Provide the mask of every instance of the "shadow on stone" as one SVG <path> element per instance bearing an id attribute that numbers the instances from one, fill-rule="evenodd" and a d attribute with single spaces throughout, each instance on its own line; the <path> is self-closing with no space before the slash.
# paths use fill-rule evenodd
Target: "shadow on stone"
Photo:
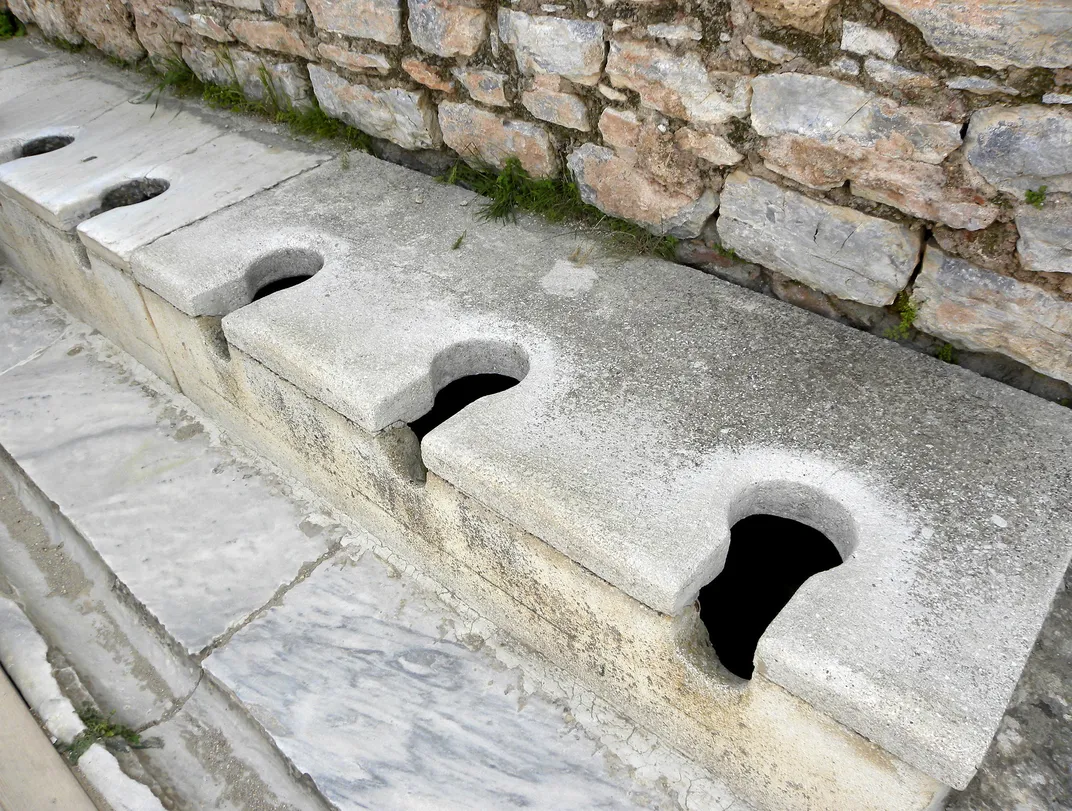
<path id="1" fill-rule="evenodd" d="M 465 376 L 453 381 L 442 388 L 436 395 L 432 409 L 409 425 L 419 440 L 432 430 L 458 413 L 472 403 L 481 398 L 499 393 L 517 385 L 520 381 L 513 377 L 500 374 L 486 373 Z"/>
<path id="2" fill-rule="evenodd" d="M 48 153 L 62 148 L 72 143 L 75 139 L 71 136 L 57 135 L 45 136 L 28 141 L 23 145 L 20 157 L 30 157 Z"/>

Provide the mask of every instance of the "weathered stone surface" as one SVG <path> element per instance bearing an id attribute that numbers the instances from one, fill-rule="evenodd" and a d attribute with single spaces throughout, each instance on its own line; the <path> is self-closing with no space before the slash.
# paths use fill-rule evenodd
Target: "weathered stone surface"
<path id="1" fill-rule="evenodd" d="M 996 352 L 1021 362 L 1042 373 L 1072 383 L 1072 302 L 1064 301 L 1037 287 L 977 267 L 965 261 L 948 255 L 933 245 L 927 246 L 921 271 L 915 282 L 912 298 L 918 308 L 915 326 L 962 349 L 981 352 Z"/>
<path id="2" fill-rule="evenodd" d="M 565 127 L 586 132 L 590 129 L 587 109 L 583 100 L 574 94 L 541 88 L 536 88 L 522 93 L 521 100 L 524 107 L 535 117 Z"/>
<path id="3" fill-rule="evenodd" d="M 321 30 L 374 40 L 389 45 L 401 44 L 401 0 L 307 0 L 316 25 Z"/>
<path id="4" fill-rule="evenodd" d="M 1030 206 L 1021 206 L 1017 211 L 1015 220 L 1020 239 L 1016 246 L 1022 266 L 1029 270 L 1040 272 L 1067 273 L 1072 274 L 1072 198 L 1060 195 L 1047 197 L 1044 207 L 1040 210 Z"/>
<path id="5" fill-rule="evenodd" d="M 215 52 L 194 45 L 182 46 L 182 57 L 184 61 L 201 81 L 207 84 L 224 85 L 231 83 L 232 77 Z"/>
<path id="6" fill-rule="evenodd" d="M 989 79 L 976 76 L 960 76 L 946 81 L 946 85 L 952 89 L 963 90 L 979 95 L 986 95 L 1005 94 L 1015 96 L 1020 95 L 1020 91 L 1014 88 Z"/>
<path id="7" fill-rule="evenodd" d="M 1029 0 L 1018 2 L 1003 0 L 881 0 L 882 4 L 920 29 L 928 43 L 940 53 L 973 61 L 978 64 L 1000 69 L 1009 66 L 1057 68 L 1072 65 L 1072 6 L 1065 0 Z"/>
<path id="8" fill-rule="evenodd" d="M 649 179 L 690 199 L 697 199 L 702 195 L 705 188 L 696 156 L 691 150 L 684 149 L 676 134 L 670 132 L 659 119 L 640 120 L 634 112 L 606 108 L 602 114 L 598 125 L 605 143 L 613 147 L 617 157 L 635 166 Z"/>
<path id="9" fill-rule="evenodd" d="M 273 21 L 261 21 L 237 20 L 231 24 L 230 30 L 239 40 L 251 47 L 279 52 L 312 60 L 314 55 L 298 33 L 281 23 Z"/>
<path id="10" fill-rule="evenodd" d="M 408 27 L 412 41 L 418 48 L 445 57 L 473 55 L 480 47 L 484 39 L 487 25 L 487 15 L 481 8 L 454 0 L 408 0 Z"/>
<path id="11" fill-rule="evenodd" d="M 1038 105 L 1026 105 L 1014 108 L 992 107 L 979 110 L 973 114 L 966 134 L 964 151 L 968 162 L 990 183 L 1003 191 L 1020 192 L 1046 185 L 1051 192 L 1072 192 L 1072 112 Z"/>
<path id="12" fill-rule="evenodd" d="M 743 160 L 743 156 L 731 145 L 727 139 L 721 136 L 701 132 L 685 127 L 675 132 L 675 143 L 681 148 L 714 165 L 720 166 L 733 165 Z"/>
<path id="13" fill-rule="evenodd" d="M 921 245 L 921 237 L 903 226 L 844 207 L 814 201 L 801 194 L 738 171 L 725 180 L 717 228 L 722 243 L 747 260 L 763 265 L 810 286 L 839 297 L 877 306 L 889 305 L 908 282 L 916 265 Z"/>
<path id="14" fill-rule="evenodd" d="M 389 72 L 391 65 L 387 58 L 381 54 L 371 53 L 358 53 L 339 46 L 325 43 L 320 43 L 318 47 L 318 53 L 321 57 L 329 60 L 345 68 L 358 72 L 373 71 L 385 74 Z"/>
<path id="15" fill-rule="evenodd" d="M 857 22 L 847 20 L 843 23 L 841 45 L 841 49 L 864 56 L 875 56 L 887 59 L 894 59 L 899 49 L 899 44 L 896 38 L 888 32 L 875 29 Z"/>
<path id="16" fill-rule="evenodd" d="M 860 74 L 860 65 L 855 59 L 845 56 L 839 56 L 830 62 L 830 68 L 839 73 L 846 75 L 855 76 Z"/>
<path id="17" fill-rule="evenodd" d="M 435 67 L 412 57 L 402 58 L 401 65 L 402 69 L 412 78 L 419 83 L 433 89 L 449 93 L 454 91 L 454 82 L 444 77 Z"/>
<path id="18" fill-rule="evenodd" d="M 1053 104 L 1072 105 L 1072 94 L 1064 93 L 1047 93 L 1042 95 L 1042 104 Z"/>
<path id="19" fill-rule="evenodd" d="M 822 29 L 827 12 L 837 0 L 754 0 L 753 5 L 756 12 L 781 25 L 792 26 L 811 33 L 819 33 Z"/>
<path id="20" fill-rule="evenodd" d="M 271 83 L 276 99 L 281 100 L 297 108 L 311 105 L 312 88 L 302 69 L 294 62 L 275 62 L 262 56 L 237 49 L 231 49 L 230 54 L 234 75 L 246 96 L 259 100 L 264 99 L 267 91 L 265 87 L 265 77 Z M 229 69 L 224 65 L 223 70 L 227 78 L 225 84 L 232 80 Z"/>
<path id="21" fill-rule="evenodd" d="M 438 147 L 441 140 L 434 107 L 426 91 L 411 91 L 399 88 L 375 89 L 359 84 L 351 84 L 337 74 L 316 65 L 309 65 L 309 73 L 318 102 L 327 113 L 374 136 L 387 139 L 406 149 L 425 149 Z"/>
<path id="22" fill-rule="evenodd" d="M 666 114 L 699 123 L 712 124 L 724 123 L 732 118 L 746 118 L 749 110 L 749 78 L 738 73 L 707 71 L 697 53 L 691 52 L 680 55 L 657 45 L 633 40 L 616 40 L 611 43 L 606 72 L 614 87 L 626 87 L 639 93 L 643 103 Z"/>
<path id="23" fill-rule="evenodd" d="M 746 35 L 743 39 L 743 43 L 753 57 L 776 64 L 781 64 L 789 61 L 797 56 L 793 50 L 768 40 L 759 38 L 752 35 Z"/>
<path id="24" fill-rule="evenodd" d="M 83 40 L 82 34 L 78 31 L 75 22 L 75 14 L 77 10 L 77 4 L 66 2 L 62 0 L 29 0 L 22 10 L 28 19 L 39 27 L 45 36 L 52 39 L 61 39 L 72 44 L 80 44 Z"/>
<path id="25" fill-rule="evenodd" d="M 902 89 L 924 89 L 936 87 L 939 83 L 935 78 L 880 59 L 868 58 L 865 62 L 865 69 L 872 79 L 880 83 L 895 86 Z"/>
<path id="26" fill-rule="evenodd" d="M 499 38 L 513 48 L 519 71 L 526 74 L 556 74 L 579 84 L 594 86 L 598 82 L 605 53 L 604 25 L 598 22 L 570 20 L 553 17 L 538 17 L 501 8 L 498 17 Z"/>
<path id="27" fill-rule="evenodd" d="M 167 70 L 167 61 L 181 56 L 181 46 L 184 41 L 190 38 L 187 32 L 174 22 L 154 0 L 132 0 L 130 6 L 133 14 L 136 36 L 149 55 L 152 64 L 159 70 Z"/>
<path id="28" fill-rule="evenodd" d="M 76 29 L 94 46 L 108 55 L 125 62 L 134 62 L 145 56 L 146 51 L 135 35 L 132 14 L 120 0 L 82 0 L 77 6 Z"/>
<path id="29" fill-rule="evenodd" d="M 921 109 L 899 105 L 890 99 L 876 96 L 855 86 L 826 77 L 793 73 L 761 75 L 752 80 L 753 95 L 751 108 L 753 128 L 762 136 L 790 134 L 810 138 L 822 143 L 850 142 L 870 148 L 886 156 L 938 164 L 961 144 L 958 124 L 936 120 Z"/>
<path id="30" fill-rule="evenodd" d="M 576 181 L 583 200 L 610 215 L 634 222 L 659 235 L 666 234 L 683 238 L 692 238 L 699 235 L 706 221 L 718 206 L 718 195 L 706 188 L 698 196 L 694 197 L 663 185 L 642 171 L 628 159 L 617 155 L 611 149 L 593 144 L 585 144 L 568 155 L 567 164 Z"/>
<path id="31" fill-rule="evenodd" d="M 463 85 L 474 100 L 493 106 L 507 106 L 508 102 L 505 93 L 506 75 L 490 70 L 457 68 L 452 71 L 455 78 Z"/>
<path id="32" fill-rule="evenodd" d="M 439 121 L 445 143 L 470 163 L 478 166 L 482 164 L 501 168 L 509 157 L 516 157 L 529 174 L 535 177 L 544 177 L 557 174 L 558 168 L 556 153 L 549 134 L 541 127 L 527 122 L 505 119 L 495 114 L 464 103 L 442 102 L 439 107 Z"/>
<path id="33" fill-rule="evenodd" d="M 685 18 L 673 23 L 660 23 L 648 25 L 646 31 L 648 36 L 671 41 L 702 41 L 701 22 L 695 18 Z"/>
<path id="34" fill-rule="evenodd" d="M 216 3 L 247 11 L 253 11 L 257 12 L 262 11 L 262 5 L 261 0 L 214 0 Z"/>
<path id="35" fill-rule="evenodd" d="M 188 24 L 193 32 L 200 35 L 218 42 L 230 42 L 236 38 L 215 19 L 205 14 L 191 14 L 187 19 Z"/>
<path id="36" fill-rule="evenodd" d="M 270 14 L 277 17 L 285 17 L 290 18 L 299 16 L 307 12 L 307 8 L 306 3 L 302 0 L 264 0 L 265 9 Z"/>

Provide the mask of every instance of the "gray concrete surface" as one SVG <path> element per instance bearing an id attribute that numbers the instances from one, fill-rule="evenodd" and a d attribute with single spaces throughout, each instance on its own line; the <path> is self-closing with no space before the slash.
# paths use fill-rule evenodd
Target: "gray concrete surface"
<path id="1" fill-rule="evenodd" d="M 372 431 L 421 414 L 444 379 L 465 373 L 527 369 L 521 386 L 470 407 L 426 437 L 421 450 L 428 469 L 654 609 L 678 612 L 720 568 L 730 526 L 743 515 L 772 510 L 826 531 L 848 560 L 846 564 L 809 580 L 766 633 L 757 652 L 762 673 L 816 707 L 951 785 L 965 785 L 988 746 L 1072 552 L 1065 462 L 1072 424 L 1068 411 L 683 268 L 651 260 L 623 261 L 589 245 L 587 262 L 572 264 L 579 237 L 529 220 L 507 227 L 476 221 L 469 194 L 358 154 L 344 167 L 331 163 L 158 241 L 133 257 L 135 278 L 190 315 L 222 315 L 228 341 L 283 378 Z M 256 261 L 286 247 L 323 256 L 324 268 L 300 286 L 246 307 Z"/>

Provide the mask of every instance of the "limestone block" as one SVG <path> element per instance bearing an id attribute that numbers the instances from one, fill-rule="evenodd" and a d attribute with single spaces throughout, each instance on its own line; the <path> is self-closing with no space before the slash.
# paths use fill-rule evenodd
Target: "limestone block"
<path id="1" fill-rule="evenodd" d="M 146 51 L 135 35 L 132 15 L 121 0 L 82 0 L 79 5 L 74 27 L 94 46 L 105 53 L 124 62 L 135 62 L 144 56 Z"/>
<path id="2" fill-rule="evenodd" d="M 237 80 L 246 96 L 259 100 L 264 99 L 267 92 L 265 81 L 270 82 L 274 93 L 277 99 L 294 107 L 301 107 L 310 105 L 312 87 L 298 64 L 291 62 L 275 62 L 260 55 L 236 49 L 230 50 L 232 73 L 231 68 L 225 65 L 222 69 L 228 76 L 226 83 Z"/>
<path id="3" fill-rule="evenodd" d="M 492 106 L 508 106 L 508 101 L 505 94 L 505 88 L 507 77 L 503 74 L 489 70 L 457 68 L 452 71 L 455 78 L 463 85 L 474 100 Z"/>
<path id="4" fill-rule="evenodd" d="M 606 72 L 614 86 L 632 89 L 639 93 L 643 103 L 668 115 L 703 124 L 720 124 L 735 118 L 747 118 L 750 93 L 748 77 L 737 73 L 707 70 L 696 52 L 688 52 L 682 55 L 653 44 L 632 40 L 616 40 L 611 43 Z"/>
<path id="5" fill-rule="evenodd" d="M 1072 111 L 1037 105 L 1026 105 L 1012 108 L 992 107 L 979 110 L 973 114 L 966 134 L 964 151 L 967 160 L 990 183 L 1003 191 L 1016 193 L 1046 185 L 1051 192 L 1072 192 Z"/>
<path id="6" fill-rule="evenodd" d="M 222 43 L 234 41 L 235 37 L 214 18 L 204 14 L 191 14 L 188 18 L 188 24 L 193 32 L 209 39 Z"/>
<path id="7" fill-rule="evenodd" d="M 420 49 L 444 57 L 471 56 L 479 49 L 485 37 L 487 22 L 487 14 L 479 6 L 453 0 L 408 0 L 408 27 L 412 41 Z"/>
<path id="8" fill-rule="evenodd" d="M 571 20 L 554 17 L 537 17 L 507 9 L 500 9 L 498 17 L 499 38 L 513 48 L 519 71 L 525 74 L 555 74 L 580 84 L 593 86 L 597 84 L 603 64 L 605 49 L 604 25 L 599 22 Z"/>
<path id="9" fill-rule="evenodd" d="M 916 265 L 921 245 L 921 236 L 900 225 L 847 208 L 812 200 L 801 194 L 738 171 L 727 179 L 722 191 L 721 209 L 717 229 L 722 243 L 746 259 L 768 267 L 807 285 L 837 296 L 876 306 L 889 305 L 908 282 Z"/>
<path id="10" fill-rule="evenodd" d="M 719 197 L 712 190 L 703 188 L 694 196 L 663 185 L 637 167 L 634 162 L 615 154 L 613 150 L 593 144 L 584 144 L 569 155 L 567 163 L 577 182 L 582 200 L 611 215 L 634 222 L 656 234 L 690 238 L 698 236 L 707 220 L 718 206 Z"/>
<path id="11" fill-rule="evenodd" d="M 743 156 L 722 136 L 697 131 L 685 126 L 675 133 L 675 143 L 681 148 L 714 165 L 719 166 L 733 165 L 743 160 Z"/>
<path id="12" fill-rule="evenodd" d="M 695 18 L 684 18 L 672 23 L 660 23 L 648 25 L 646 29 L 648 36 L 671 41 L 694 41 L 698 42 L 702 40 L 702 31 L 700 19 Z"/>
<path id="13" fill-rule="evenodd" d="M 1072 383 L 1072 302 L 1062 300 L 1042 289 L 983 269 L 945 253 L 933 245 L 927 246 L 921 271 L 916 280 L 912 297 L 918 308 L 915 324 L 921 329 L 961 348 L 979 352 L 996 352 L 1019 361 L 1044 374 Z"/>
<path id="14" fill-rule="evenodd" d="M 230 30 L 239 40 L 253 48 L 271 50 L 311 60 L 315 57 L 299 34 L 282 23 L 274 21 L 261 21 L 237 20 L 231 24 Z"/>
<path id="15" fill-rule="evenodd" d="M 920 29 L 928 44 L 944 55 L 971 60 L 978 64 L 1000 69 L 1010 66 L 1057 68 L 1072 65 L 1072 38 L 1068 35 L 1072 26 L 1072 6 L 1065 0 L 1021 0 L 1015 3 L 1004 0 L 881 0 L 883 5 L 901 16 Z"/>
<path id="16" fill-rule="evenodd" d="M 136 36 L 148 53 L 153 66 L 160 70 L 167 70 L 169 61 L 182 58 L 182 45 L 184 41 L 191 38 L 164 10 L 155 0 L 131 0 L 130 6 L 133 14 Z"/>
<path id="17" fill-rule="evenodd" d="M 448 93 L 453 92 L 455 86 L 453 81 L 443 76 L 437 68 L 423 61 L 409 57 L 404 57 L 401 62 L 402 69 L 415 81 L 430 88 Z"/>
<path id="18" fill-rule="evenodd" d="M 836 0 L 754 0 L 753 5 L 756 12 L 781 25 L 792 26 L 811 33 L 821 33 L 827 12 Z"/>
<path id="19" fill-rule="evenodd" d="M 442 102 L 438 108 L 444 143 L 473 165 L 485 164 L 501 168 L 509 157 L 516 157 L 529 174 L 535 177 L 544 177 L 557 174 L 559 167 L 555 148 L 547 131 L 541 127 L 527 122 L 508 119 L 465 103 Z"/>
<path id="20" fill-rule="evenodd" d="M 872 79 L 881 84 L 891 85 L 901 89 L 910 90 L 926 89 L 935 87 L 939 84 L 936 79 L 924 73 L 917 72 L 881 59 L 869 58 L 865 60 L 865 69 Z"/>
<path id="21" fill-rule="evenodd" d="M 1017 244 L 1017 252 L 1023 267 L 1031 271 L 1058 273 L 1072 273 L 1072 198 L 1065 196 L 1049 196 L 1041 210 L 1026 205 L 1018 208 L 1016 215 L 1016 225 L 1020 238 Z"/>
<path id="22" fill-rule="evenodd" d="M 299 16 L 307 12 L 307 8 L 306 3 L 302 0 L 264 0 L 265 10 L 270 14 L 277 17 L 284 17 L 291 18 Z"/>
<path id="23" fill-rule="evenodd" d="M 401 41 L 401 0 L 307 0 L 317 28 L 325 31 L 374 40 L 389 45 L 399 45 Z"/>
<path id="24" fill-rule="evenodd" d="M 389 73 L 391 67 L 390 63 L 386 57 L 380 54 L 355 52 L 339 46 L 321 42 L 318 46 L 318 53 L 321 57 L 333 62 L 340 66 L 356 72 L 377 72 L 383 74 Z"/>
<path id="25" fill-rule="evenodd" d="M 78 11 L 78 5 L 68 0 L 27 0 L 26 5 L 30 12 L 29 17 L 41 30 L 46 37 L 53 39 L 61 39 L 72 44 L 80 44 L 83 40 L 83 36 L 78 30 L 76 24 L 76 18 Z"/>
<path id="26" fill-rule="evenodd" d="M 759 38 L 752 35 L 746 35 L 743 40 L 744 45 L 755 58 L 776 64 L 781 64 L 789 61 L 797 56 L 796 52 L 786 47 L 765 39 Z"/>
<path id="27" fill-rule="evenodd" d="M 899 44 L 896 38 L 888 32 L 879 30 L 857 22 L 847 20 L 843 23 L 841 45 L 841 49 L 863 56 L 875 56 L 887 59 L 894 59 L 899 49 Z"/>
<path id="28" fill-rule="evenodd" d="M 946 80 L 946 85 L 952 89 L 961 90 L 984 96 L 1004 94 L 1014 96 L 1020 95 L 1020 91 L 1014 88 L 986 78 L 975 76 L 961 76 Z"/>
<path id="29" fill-rule="evenodd" d="M 262 4 L 261 0 L 213 0 L 217 3 L 241 10 L 258 12 L 262 11 Z"/>
<path id="30" fill-rule="evenodd" d="M 184 45 L 181 52 L 183 60 L 201 81 L 208 84 L 229 85 L 235 78 L 221 60 L 216 52 L 194 45 Z"/>
<path id="31" fill-rule="evenodd" d="M 538 87 L 522 93 L 521 100 L 524 107 L 537 118 L 569 128 L 586 132 L 590 130 L 587 109 L 583 100 L 574 94 Z"/>
<path id="32" fill-rule="evenodd" d="M 359 84 L 351 84 L 335 73 L 311 63 L 309 73 L 318 102 L 327 113 L 374 136 L 387 139 L 406 149 L 427 149 L 439 146 L 441 138 L 434 108 L 426 91 L 412 91 L 399 88 L 375 89 Z"/>

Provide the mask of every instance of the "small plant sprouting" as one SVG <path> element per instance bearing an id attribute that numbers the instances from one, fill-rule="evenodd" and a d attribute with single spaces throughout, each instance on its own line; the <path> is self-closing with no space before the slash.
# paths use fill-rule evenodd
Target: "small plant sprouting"
<path id="1" fill-rule="evenodd" d="M 344 150 L 340 153 L 339 160 L 340 167 L 343 171 L 347 171 L 351 168 L 351 164 L 349 152 Z"/>
<path id="2" fill-rule="evenodd" d="M 114 712 L 106 717 L 90 704 L 86 704 L 77 712 L 86 728 L 68 745 L 60 747 L 71 763 L 75 763 L 96 742 L 106 743 L 120 741 L 132 748 L 146 748 L 137 732 L 123 725 L 114 723 L 110 720 Z"/>
<path id="3" fill-rule="evenodd" d="M 514 221 L 519 211 L 537 214 L 553 222 L 571 222 L 586 226 L 609 237 L 611 241 L 630 252 L 673 260 L 679 240 L 671 236 L 656 236 L 636 224 L 611 217 L 582 200 L 577 184 L 570 177 L 532 178 L 517 158 L 510 157 L 500 170 L 483 166 L 476 168 L 463 161 L 457 163 L 440 180 L 469 189 L 487 198 L 480 212 L 481 218 L 485 220 Z"/>
<path id="4" fill-rule="evenodd" d="M 944 343 L 935 350 L 934 357 L 944 362 L 952 364 L 956 362 L 956 350 L 950 343 Z"/>
<path id="5" fill-rule="evenodd" d="M 21 21 L 17 18 L 8 10 L 0 12 L 0 41 L 4 41 L 12 38 L 25 36 L 26 30 Z"/>
<path id="6" fill-rule="evenodd" d="M 905 340 L 909 338 L 918 310 L 907 291 L 901 291 L 897 296 L 891 310 L 901 318 L 898 325 L 886 331 L 886 337 L 893 340 Z"/>
<path id="7" fill-rule="evenodd" d="M 1025 202 L 1037 209 L 1042 209 L 1046 199 L 1048 186 L 1042 184 L 1037 190 L 1025 190 Z"/>
<path id="8" fill-rule="evenodd" d="M 461 248 L 465 238 L 467 234 L 467 231 L 463 231 L 457 238 L 452 245 L 451 250 L 458 250 Z"/>

